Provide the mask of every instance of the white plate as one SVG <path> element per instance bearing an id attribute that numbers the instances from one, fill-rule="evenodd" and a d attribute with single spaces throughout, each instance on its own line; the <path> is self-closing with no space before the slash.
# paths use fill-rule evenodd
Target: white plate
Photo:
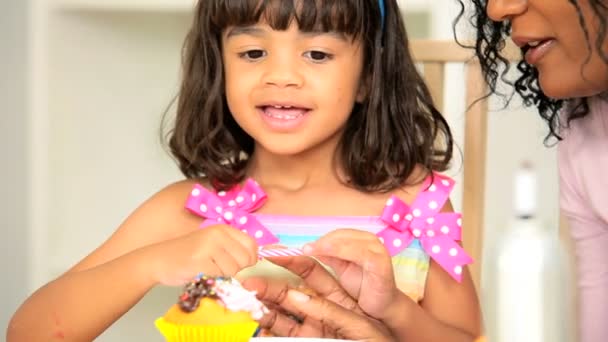
<path id="1" fill-rule="evenodd" d="M 251 338 L 249 342 L 257 342 L 255 341 L 264 342 L 354 342 L 351 340 L 340 340 L 334 339 L 312 338 L 300 338 L 278 337 L 258 337 L 256 338 Z"/>

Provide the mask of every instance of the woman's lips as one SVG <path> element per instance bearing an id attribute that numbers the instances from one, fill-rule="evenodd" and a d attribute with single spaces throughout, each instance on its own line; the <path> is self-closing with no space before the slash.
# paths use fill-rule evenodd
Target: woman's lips
<path id="1" fill-rule="evenodd" d="M 555 39 L 546 39 L 541 41 L 529 43 L 526 47 L 525 58 L 526 62 L 531 65 L 535 65 L 540 62 L 541 59 L 545 56 L 555 43 Z"/>

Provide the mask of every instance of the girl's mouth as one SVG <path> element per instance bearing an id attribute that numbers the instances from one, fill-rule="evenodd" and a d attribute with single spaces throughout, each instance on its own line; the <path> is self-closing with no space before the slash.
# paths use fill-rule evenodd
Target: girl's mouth
<path id="1" fill-rule="evenodd" d="M 257 107 L 261 115 L 262 119 L 271 130 L 281 132 L 287 132 L 292 131 L 300 127 L 306 120 L 311 110 L 312 109 L 293 105 L 265 105 Z"/>
<path id="2" fill-rule="evenodd" d="M 261 106 L 260 108 L 264 114 L 264 115 L 274 119 L 283 120 L 294 120 L 299 118 L 306 114 L 309 110 L 308 108 L 296 107 L 292 106 L 272 105 L 273 106 Z"/>

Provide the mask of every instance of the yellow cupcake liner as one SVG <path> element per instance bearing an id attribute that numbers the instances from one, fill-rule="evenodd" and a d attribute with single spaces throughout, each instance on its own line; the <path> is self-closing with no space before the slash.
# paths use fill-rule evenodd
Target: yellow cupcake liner
<path id="1" fill-rule="evenodd" d="M 176 324 L 168 322 L 163 317 L 156 319 L 155 324 L 157 328 L 165 338 L 167 342 L 248 342 L 258 327 L 258 323 L 254 321 L 243 323 L 216 325 L 204 325 L 200 326 L 194 325 Z"/>

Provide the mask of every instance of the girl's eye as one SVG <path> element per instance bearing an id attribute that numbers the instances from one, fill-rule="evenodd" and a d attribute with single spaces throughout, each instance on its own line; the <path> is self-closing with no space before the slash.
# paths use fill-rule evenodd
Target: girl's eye
<path id="1" fill-rule="evenodd" d="M 263 50 L 248 50 L 250 51 L 246 51 L 239 54 L 241 58 L 244 58 L 253 61 L 257 60 L 266 56 L 266 52 Z"/>
<path id="2" fill-rule="evenodd" d="M 309 51 L 305 53 L 305 56 L 310 59 L 314 62 L 323 62 L 329 60 L 333 57 L 332 55 L 321 51 Z"/>

